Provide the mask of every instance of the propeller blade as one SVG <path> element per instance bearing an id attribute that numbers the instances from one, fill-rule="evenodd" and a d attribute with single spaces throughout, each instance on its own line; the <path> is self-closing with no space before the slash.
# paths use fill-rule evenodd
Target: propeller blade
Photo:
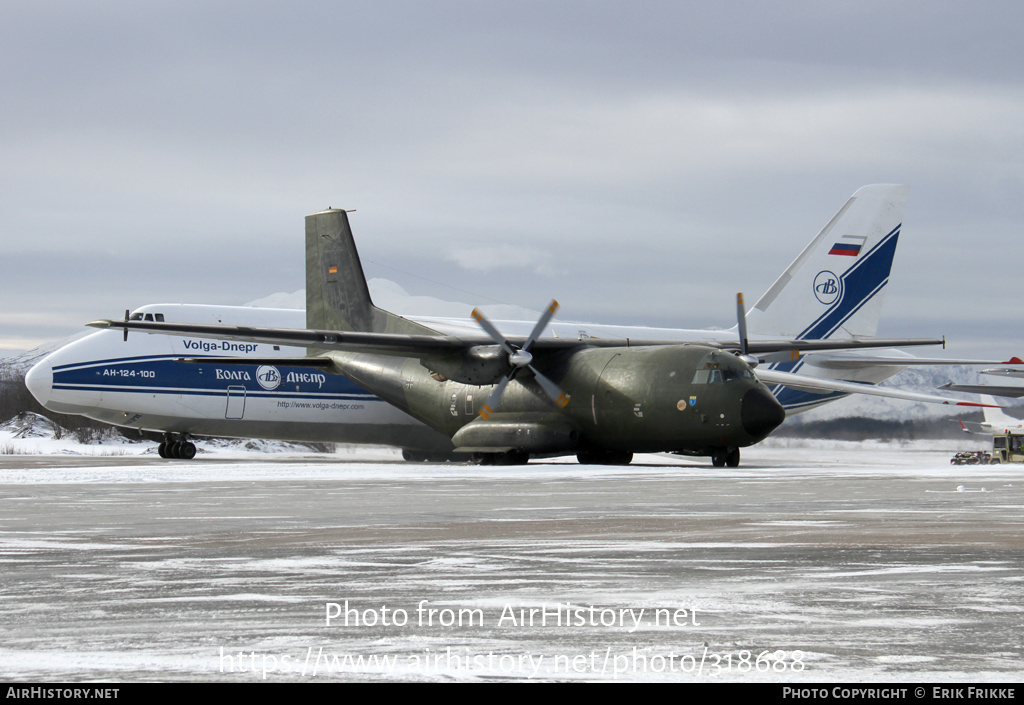
<path id="1" fill-rule="evenodd" d="M 738 330 L 740 346 L 740 352 L 742 356 L 746 356 L 748 352 L 748 340 L 744 301 L 742 292 L 736 294 L 737 300 L 737 308 Z"/>
<path id="2" fill-rule="evenodd" d="M 740 352 L 739 357 L 752 368 L 756 368 L 760 360 L 748 353 L 748 339 L 744 300 L 742 292 L 737 293 L 737 308 L 738 332 L 740 348 Z"/>
<path id="3" fill-rule="evenodd" d="M 479 412 L 479 416 L 485 420 L 489 420 L 500 404 L 505 388 L 512 377 L 504 376 L 483 405 L 481 405 Z"/>
<path id="4" fill-rule="evenodd" d="M 471 315 L 490 337 L 502 347 L 508 354 L 512 355 L 515 351 L 501 333 L 497 329 L 478 309 L 474 308 Z"/>
<path id="5" fill-rule="evenodd" d="M 559 308 L 558 301 L 552 300 L 535 325 L 522 348 L 514 348 L 490 321 L 477 309 L 472 310 L 472 316 L 494 341 L 498 343 L 508 355 L 508 361 L 511 369 L 500 381 L 485 403 L 480 408 L 479 416 L 487 421 L 493 415 L 500 404 L 502 396 L 508 383 L 514 378 L 521 368 L 528 368 L 546 395 L 559 407 L 565 407 L 569 401 L 569 396 L 560 389 L 558 385 L 532 366 L 533 356 L 529 351 L 551 320 Z"/>
<path id="6" fill-rule="evenodd" d="M 126 326 L 124 328 L 123 339 L 126 343 L 128 336 L 128 327 Z M 130 311 L 126 308 L 124 319 L 126 323 L 129 321 L 129 315 Z"/>
<path id="7" fill-rule="evenodd" d="M 559 303 L 553 299 L 549 305 L 535 325 L 522 349 L 528 351 L 536 340 L 541 334 L 559 308 Z"/>
<path id="8" fill-rule="evenodd" d="M 567 405 L 570 399 L 569 395 L 563 392 L 557 384 L 531 366 L 530 369 L 539 385 L 546 394 L 558 407 L 563 408 Z"/>

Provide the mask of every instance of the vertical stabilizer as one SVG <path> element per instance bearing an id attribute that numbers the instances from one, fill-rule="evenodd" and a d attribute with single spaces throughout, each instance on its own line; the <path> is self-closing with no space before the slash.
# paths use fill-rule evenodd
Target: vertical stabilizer
<path id="1" fill-rule="evenodd" d="M 325 211 L 306 216 L 306 325 L 308 329 L 392 333 L 434 333 L 430 329 L 374 306 L 353 237 L 346 211 L 335 209 Z"/>
<path id="2" fill-rule="evenodd" d="M 307 328 L 330 330 L 373 331 L 373 306 L 346 212 L 342 210 L 330 210 L 306 216 L 306 302 Z"/>
<path id="3" fill-rule="evenodd" d="M 1011 429 L 1020 429 L 1022 425 L 1022 421 L 1005 413 L 999 406 L 999 404 L 993 396 L 981 394 L 980 397 L 981 403 L 989 406 L 982 406 L 984 422 L 992 433 L 999 433 L 1007 431 Z"/>
<path id="4" fill-rule="evenodd" d="M 883 298 L 898 240 L 908 188 L 904 185 L 868 185 L 858 190 L 761 298 L 750 312 L 748 326 L 750 334 L 774 337 L 812 339 L 873 337 L 877 329 Z"/>

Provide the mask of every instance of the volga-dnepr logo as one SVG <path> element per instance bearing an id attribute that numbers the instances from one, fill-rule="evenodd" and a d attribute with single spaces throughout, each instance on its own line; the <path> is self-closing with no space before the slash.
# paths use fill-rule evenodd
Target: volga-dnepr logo
<path id="1" fill-rule="evenodd" d="M 827 270 L 823 270 L 817 274 L 813 282 L 813 288 L 814 294 L 818 301 L 826 305 L 830 305 L 836 302 L 840 297 L 842 293 L 842 283 L 840 278 L 832 272 Z"/>
<path id="2" fill-rule="evenodd" d="M 270 391 L 276 389 L 282 381 L 282 376 L 275 366 L 262 365 L 258 367 L 256 374 L 257 380 L 260 386 L 264 389 Z"/>

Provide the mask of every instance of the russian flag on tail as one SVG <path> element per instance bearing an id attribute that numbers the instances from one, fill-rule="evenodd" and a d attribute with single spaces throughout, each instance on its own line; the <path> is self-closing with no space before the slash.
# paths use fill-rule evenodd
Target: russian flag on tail
<path id="1" fill-rule="evenodd" d="M 834 255 L 851 256 L 855 257 L 859 255 L 867 239 L 866 236 L 843 235 L 838 243 L 837 241 L 828 253 L 830 255 Z"/>

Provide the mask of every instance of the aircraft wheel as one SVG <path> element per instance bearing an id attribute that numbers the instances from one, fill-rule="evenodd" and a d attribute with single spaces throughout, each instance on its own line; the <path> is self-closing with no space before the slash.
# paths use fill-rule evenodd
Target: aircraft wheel
<path id="1" fill-rule="evenodd" d="M 714 467 L 725 467 L 727 460 L 727 455 L 725 449 L 722 449 L 713 451 L 712 456 L 712 463 Z"/>
<path id="2" fill-rule="evenodd" d="M 726 456 L 726 465 L 729 467 L 738 467 L 740 463 L 740 450 L 737 448 L 732 448 L 727 451 Z"/>
<path id="3" fill-rule="evenodd" d="M 499 456 L 501 465 L 523 465 L 528 463 L 529 455 L 525 451 L 519 450 L 513 450 Z"/>
<path id="4" fill-rule="evenodd" d="M 189 460 L 194 458 L 197 450 L 194 444 L 186 441 L 179 444 L 177 449 L 178 455 L 176 456 L 182 459 Z"/>
<path id="5" fill-rule="evenodd" d="M 627 465 L 631 463 L 634 454 L 624 451 L 609 451 L 605 452 L 592 452 L 578 453 L 577 458 L 579 463 L 587 465 L 599 464 L 610 465 Z"/>
<path id="6" fill-rule="evenodd" d="M 158 447 L 158 453 L 161 458 L 167 459 L 171 457 L 168 453 L 168 442 L 161 442 Z"/>

